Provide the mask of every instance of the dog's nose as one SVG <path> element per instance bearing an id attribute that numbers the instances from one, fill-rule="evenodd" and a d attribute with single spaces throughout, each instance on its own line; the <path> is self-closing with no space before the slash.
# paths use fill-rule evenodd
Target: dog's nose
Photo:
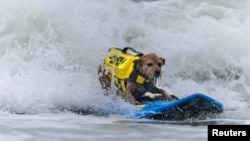
<path id="1" fill-rule="evenodd" d="M 155 75 L 156 77 L 160 76 L 160 71 L 155 71 Z"/>

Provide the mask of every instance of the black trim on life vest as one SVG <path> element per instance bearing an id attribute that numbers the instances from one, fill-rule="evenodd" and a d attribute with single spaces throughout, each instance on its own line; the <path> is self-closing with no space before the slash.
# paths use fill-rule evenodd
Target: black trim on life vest
<path id="1" fill-rule="evenodd" d="M 137 82 L 135 83 L 140 84 L 144 86 L 147 90 L 151 90 L 155 85 L 156 82 L 154 82 L 146 77 L 145 77 L 137 71 L 136 72 L 135 66 L 129 77 L 129 80 L 133 82 Z M 134 66 L 136 65 L 135 63 Z"/>
<path id="2" fill-rule="evenodd" d="M 130 75 L 128 79 L 120 79 L 115 76 L 114 77 L 113 79 L 116 79 L 114 80 L 116 85 L 124 92 L 126 91 L 126 88 L 127 80 L 129 80 L 136 83 L 144 86 L 147 90 L 151 90 L 155 85 L 156 82 L 154 82 L 140 74 L 139 72 L 134 69 L 136 68 L 134 68 Z M 109 76 L 112 80 L 112 76 L 109 72 Z"/>

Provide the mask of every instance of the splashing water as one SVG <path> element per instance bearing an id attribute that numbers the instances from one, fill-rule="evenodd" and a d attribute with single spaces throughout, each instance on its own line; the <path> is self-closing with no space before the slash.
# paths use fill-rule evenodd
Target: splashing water
<path id="1" fill-rule="evenodd" d="M 250 87 L 249 45 L 250 29 L 250 1 L 230 1 L 222 0 L 214 1 L 210 0 L 206 1 L 187 0 L 181 1 L 177 0 L 163 1 L 139 1 L 119 0 L 101 1 L 95 0 L 78 1 L 74 0 L 70 1 L 44 1 L 38 0 L 21 2 L 17 0 L 9 1 L 1 0 L 0 19 L 0 97 L 0 108 L 1 112 L 30 113 L 56 112 L 65 109 L 83 109 L 83 112 L 102 113 L 118 113 L 126 109 L 130 106 L 118 99 L 111 105 L 114 98 L 104 96 L 97 79 L 97 67 L 109 47 L 115 46 L 119 47 L 130 46 L 144 53 L 155 52 L 166 59 L 166 64 L 163 68 L 163 75 L 158 85 L 180 97 L 196 92 L 206 93 L 222 102 L 226 110 L 221 118 L 249 119 L 249 115 L 245 115 L 245 111 L 249 111 Z"/>

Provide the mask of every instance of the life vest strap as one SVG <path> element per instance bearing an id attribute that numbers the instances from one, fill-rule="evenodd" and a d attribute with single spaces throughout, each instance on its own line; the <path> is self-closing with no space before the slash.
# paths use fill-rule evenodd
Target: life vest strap
<path id="1" fill-rule="evenodd" d="M 134 71 L 133 71 L 130 76 L 129 79 L 129 80 L 141 85 L 143 85 L 146 89 L 151 90 L 155 84 L 153 82 L 139 74 Z M 127 79 L 120 79 L 116 76 L 113 76 L 114 82 L 115 80 L 115 85 L 119 87 L 117 88 L 120 88 L 124 93 L 126 90 L 126 83 Z M 109 75 L 109 76 L 112 80 L 112 75 L 110 74 Z"/>
<path id="2" fill-rule="evenodd" d="M 113 77 L 116 86 L 122 90 L 124 93 L 126 90 L 126 81 L 124 79 L 120 79 L 116 76 L 111 76 L 113 75 L 109 73 L 108 76 L 112 79 Z"/>
<path id="3" fill-rule="evenodd" d="M 155 86 L 155 83 L 145 77 L 138 72 L 134 69 L 133 70 L 129 78 L 129 80 L 142 85 L 148 90 L 150 90 L 154 87 L 152 86 Z"/>

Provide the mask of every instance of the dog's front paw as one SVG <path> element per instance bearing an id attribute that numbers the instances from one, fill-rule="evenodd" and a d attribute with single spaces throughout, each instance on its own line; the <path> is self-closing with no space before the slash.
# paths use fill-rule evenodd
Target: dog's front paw
<path id="1" fill-rule="evenodd" d="M 175 95 L 171 95 L 169 96 L 173 99 L 171 100 L 178 100 L 179 98 Z"/>
<path id="2" fill-rule="evenodd" d="M 133 104 L 136 105 L 143 105 L 138 101 L 134 101 Z"/>

